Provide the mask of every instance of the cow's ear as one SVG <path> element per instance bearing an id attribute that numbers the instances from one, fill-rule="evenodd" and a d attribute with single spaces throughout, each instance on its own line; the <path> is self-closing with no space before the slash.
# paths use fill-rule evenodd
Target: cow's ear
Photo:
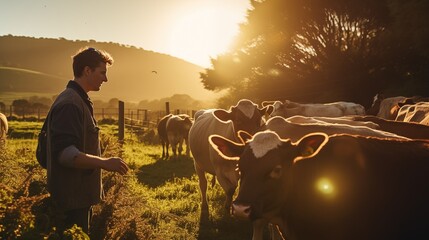
<path id="1" fill-rule="evenodd" d="M 218 109 L 213 112 L 213 113 L 215 117 L 222 121 L 226 122 L 230 120 L 231 120 L 231 112 L 221 109 Z"/>
<path id="2" fill-rule="evenodd" d="M 230 140 L 218 135 L 212 135 L 209 137 L 209 141 L 213 148 L 218 152 L 220 156 L 227 160 L 238 160 L 244 149 L 244 144 L 236 143 Z"/>
<path id="3" fill-rule="evenodd" d="M 269 105 L 264 108 L 266 108 L 265 112 L 265 116 L 270 116 L 271 114 L 274 110 L 274 106 L 273 105 Z"/>
<path id="4" fill-rule="evenodd" d="M 253 136 L 249 133 L 243 130 L 239 130 L 238 132 L 238 136 L 241 141 L 243 144 L 247 141 L 251 139 Z"/>
<path id="5" fill-rule="evenodd" d="M 298 161 L 306 158 L 310 158 L 316 155 L 320 150 L 327 142 L 329 138 L 327 134 L 323 133 L 312 133 L 307 135 L 302 138 L 296 143 L 297 149 L 297 156 L 294 161 Z"/>

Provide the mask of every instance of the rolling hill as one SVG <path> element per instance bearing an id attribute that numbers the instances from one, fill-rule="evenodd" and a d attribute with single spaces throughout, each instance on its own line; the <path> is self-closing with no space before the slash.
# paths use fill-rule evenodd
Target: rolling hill
<path id="1" fill-rule="evenodd" d="M 67 81 L 73 78 L 71 56 L 75 54 L 78 49 L 89 46 L 105 50 L 111 54 L 114 59 L 114 65 L 108 69 L 108 83 L 103 84 L 101 92 L 90 92 L 91 98 L 106 101 L 113 98 L 117 98 L 121 100 L 134 102 L 164 98 L 177 94 L 185 94 L 197 100 L 214 100 L 216 94 L 203 88 L 198 74 L 205 69 L 201 67 L 172 56 L 116 43 L 97 42 L 92 40 L 88 41 L 74 41 L 63 39 L 35 38 L 7 35 L 9 36 L 0 36 L 0 94 L 8 92 L 18 93 L 22 92 L 40 94 L 56 94 L 65 87 Z"/>

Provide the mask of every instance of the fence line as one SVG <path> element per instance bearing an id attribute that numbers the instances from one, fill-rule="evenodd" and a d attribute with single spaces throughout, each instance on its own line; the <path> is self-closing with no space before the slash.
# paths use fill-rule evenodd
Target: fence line
<path id="1" fill-rule="evenodd" d="M 164 110 L 152 110 L 136 108 L 124 108 L 124 113 L 125 125 L 138 126 L 151 127 L 156 126 L 159 120 L 169 112 L 169 109 Z M 49 110 L 48 108 L 15 107 L 11 105 L 1 109 L 4 114 L 10 119 L 25 120 L 41 121 L 45 119 Z M 98 120 L 108 119 L 117 120 L 119 119 L 119 108 L 94 108 L 94 117 Z M 173 113 L 176 114 L 185 113 L 192 117 L 196 111 L 194 110 L 175 109 Z"/>

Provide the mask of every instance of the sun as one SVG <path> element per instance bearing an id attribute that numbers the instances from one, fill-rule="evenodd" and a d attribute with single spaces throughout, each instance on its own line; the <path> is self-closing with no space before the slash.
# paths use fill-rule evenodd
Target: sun
<path id="1" fill-rule="evenodd" d="M 176 20 L 171 32 L 171 36 L 169 41 L 170 51 L 176 56 L 208 68 L 210 61 L 210 57 L 214 57 L 228 50 L 228 48 L 238 32 L 239 26 L 238 13 L 227 9 L 227 5 L 223 8 L 219 7 L 208 7 L 196 9 L 195 8 L 181 14 Z"/>

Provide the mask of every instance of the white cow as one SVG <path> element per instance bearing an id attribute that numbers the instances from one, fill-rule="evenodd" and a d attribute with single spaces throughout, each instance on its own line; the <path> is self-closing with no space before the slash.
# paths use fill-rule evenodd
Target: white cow
<path id="1" fill-rule="evenodd" d="M 270 117 L 277 116 L 281 116 L 286 118 L 297 115 L 307 116 L 314 117 L 314 116 L 321 117 L 339 117 L 349 115 L 365 115 L 365 110 L 363 106 L 359 104 L 348 102 L 337 102 L 321 104 L 314 103 L 310 104 L 303 104 L 290 101 L 286 100 L 285 102 L 276 101 L 270 104 L 273 108 Z M 264 102 L 263 105 L 265 105 L 270 102 Z"/>
<path id="2" fill-rule="evenodd" d="M 189 143 L 191 152 L 194 158 L 195 169 L 199 179 L 202 201 L 202 214 L 208 214 L 208 205 L 206 196 L 207 186 L 207 181 L 205 173 L 210 173 L 216 177 L 226 194 L 225 208 L 229 209 L 231 205 L 232 197 L 237 186 L 238 178 L 238 174 L 235 170 L 236 168 L 235 164 L 231 164 L 225 163 L 211 146 L 208 140 L 209 136 L 213 134 L 217 134 L 230 139 L 237 139 L 237 131 L 242 130 L 248 131 L 254 133 L 259 130 L 263 122 L 262 117 L 265 114 L 266 108 L 259 109 L 251 100 L 243 99 L 238 102 L 236 106 L 231 107 L 229 111 L 221 109 L 211 109 L 200 112 L 189 132 Z"/>
<path id="3" fill-rule="evenodd" d="M 333 124 L 344 124 L 354 126 L 363 126 L 375 129 L 379 129 L 380 127 L 379 125 L 373 122 L 369 121 L 356 121 L 352 119 L 353 118 L 349 116 L 339 117 L 316 117 L 296 116 L 295 116 L 285 119 L 289 122 L 303 124 L 324 124 L 328 123 Z"/>

